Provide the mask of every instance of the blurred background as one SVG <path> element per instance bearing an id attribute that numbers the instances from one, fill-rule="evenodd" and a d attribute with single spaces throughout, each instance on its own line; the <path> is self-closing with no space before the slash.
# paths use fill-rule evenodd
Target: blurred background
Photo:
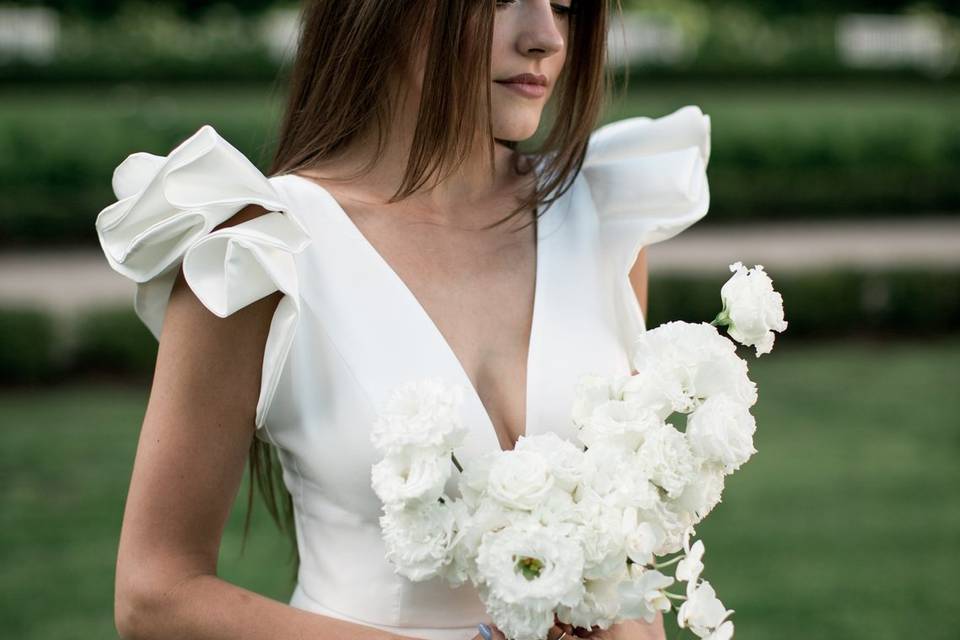
<path id="1" fill-rule="evenodd" d="M 960 7 L 955 1 L 847 0 L 625 0 L 626 15 L 612 27 L 610 64 L 629 91 L 618 96 L 603 119 L 663 115 L 685 104 L 697 104 L 712 117 L 711 210 L 702 221 L 676 238 L 650 247 L 650 328 L 667 320 L 710 321 L 720 308 L 719 291 L 733 261 L 764 265 L 784 297 L 789 327 L 764 359 L 743 351 L 760 392 L 755 458 L 729 480 L 723 502 L 698 529 L 707 546 L 705 575 L 734 615 L 738 639 L 955 639 L 960 628 L 960 549 L 960 30 Z M 297 27 L 297 3 L 246 0 L 227 4 L 193 0 L 51 0 L 0 4 L 0 461 L 0 629 L 21 640 L 113 638 L 113 569 L 124 501 L 157 348 L 132 312 L 133 285 L 109 269 L 93 231 L 96 214 L 113 201 L 111 171 L 131 152 L 163 154 L 208 122 L 263 169 L 267 164 Z M 279 600 L 289 600 L 289 548 L 257 499 L 248 545 L 240 546 L 247 485 L 245 480 L 222 545 L 220 577 Z"/>

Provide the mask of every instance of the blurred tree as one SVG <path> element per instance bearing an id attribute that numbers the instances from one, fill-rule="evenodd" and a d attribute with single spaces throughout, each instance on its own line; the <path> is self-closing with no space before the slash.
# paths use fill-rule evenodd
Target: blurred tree
<path id="1" fill-rule="evenodd" d="M 724 5 L 737 4 L 747 8 L 751 8 L 767 16 L 790 14 L 834 14 L 851 12 L 872 13 L 898 13 L 911 8 L 928 8 L 951 14 L 960 14 L 960 1 L 955 0 L 795 0 L 787 4 L 778 0 L 705 0 L 698 0 L 707 7 L 712 8 Z M 639 8 L 644 6 L 646 0 L 620 0 L 625 8 Z"/>
<path id="2" fill-rule="evenodd" d="M 67 15 L 75 15 L 96 18 L 107 18 L 117 14 L 123 5 L 136 4 L 128 0 L 25 0 L 14 4 L 29 6 L 44 6 L 56 9 Z M 220 4 L 227 5 L 241 13 L 258 13 L 272 6 L 284 4 L 288 5 L 292 2 L 279 2 L 275 0 L 231 0 L 227 2 L 223 0 L 154 0 L 151 4 L 169 6 L 181 15 L 188 17 L 195 17 L 201 15 L 214 6 Z"/>

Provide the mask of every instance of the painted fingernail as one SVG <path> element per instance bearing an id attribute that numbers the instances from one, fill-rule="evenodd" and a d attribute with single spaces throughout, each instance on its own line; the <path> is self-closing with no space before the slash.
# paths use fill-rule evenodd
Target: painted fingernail
<path id="1" fill-rule="evenodd" d="M 478 626 L 479 634 L 486 640 L 492 640 L 493 635 L 491 629 L 488 625 L 484 623 L 480 623 Z"/>

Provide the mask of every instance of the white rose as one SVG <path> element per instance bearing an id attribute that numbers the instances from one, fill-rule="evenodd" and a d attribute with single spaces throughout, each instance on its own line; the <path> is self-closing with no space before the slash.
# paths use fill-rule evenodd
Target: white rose
<path id="1" fill-rule="evenodd" d="M 721 297 L 724 306 L 718 317 L 721 323 L 728 325 L 728 332 L 731 337 L 746 346 L 755 346 L 757 357 L 772 350 L 775 338 L 774 331 L 782 332 L 788 327 L 784 317 L 783 301 L 781 294 L 773 289 L 773 284 L 762 265 L 757 265 L 752 269 L 748 269 L 739 261 L 729 266 L 730 270 L 734 273 L 721 288 Z"/>
<path id="2" fill-rule="evenodd" d="M 713 633 L 733 611 L 725 609 L 709 582 L 704 580 L 694 587 L 694 583 L 688 583 L 687 590 L 687 600 L 683 602 L 677 613 L 677 622 L 679 627 L 684 628 L 689 627 L 698 636 L 702 638 L 706 637 Z"/>
<path id="3" fill-rule="evenodd" d="M 550 607 L 511 603 L 506 602 L 489 593 L 481 591 L 481 597 L 497 628 L 510 640 L 544 640 L 554 623 L 554 609 Z"/>
<path id="4" fill-rule="evenodd" d="M 521 436 L 513 450 L 536 453 L 546 460 L 558 486 L 566 491 L 573 491 L 581 480 L 583 473 L 584 455 L 582 450 L 552 432 L 547 432 L 531 436 Z"/>
<path id="5" fill-rule="evenodd" d="M 391 507 L 402 507 L 413 502 L 427 502 L 436 501 L 440 496 L 451 473 L 452 462 L 447 454 L 439 453 L 435 450 L 421 450 L 417 449 L 390 455 L 372 466 L 371 473 L 372 488 L 384 504 Z"/>
<path id="6" fill-rule="evenodd" d="M 652 569 L 647 569 L 635 564 L 630 566 L 630 574 L 628 579 L 621 582 L 619 588 L 621 603 L 620 618 L 625 619 L 643 619 L 648 622 L 654 622 L 657 611 L 666 612 L 671 608 L 670 599 L 662 592 L 674 582 L 672 578 Z"/>
<path id="7" fill-rule="evenodd" d="M 545 498 L 553 490 L 555 480 L 550 471 L 550 466 L 541 455 L 528 451 L 507 450 L 499 453 L 491 465 L 487 487 L 488 494 L 510 508 L 529 511 Z"/>
<path id="8" fill-rule="evenodd" d="M 463 389 L 459 385 L 447 386 L 439 377 L 407 381 L 396 389 L 379 412 L 371 431 L 371 441 L 376 448 L 385 454 L 396 453 L 409 448 L 434 448 L 450 451 L 461 444 L 466 434 L 460 415 L 460 406 L 463 396 Z"/>
<path id="9" fill-rule="evenodd" d="M 594 374 L 585 374 L 580 377 L 575 387 L 571 413 L 574 425 L 578 427 L 591 415 L 595 407 L 607 401 L 615 398 L 615 390 L 610 378 Z"/>
<path id="10" fill-rule="evenodd" d="M 557 609 L 557 617 L 559 621 L 579 627 L 589 629 L 595 626 L 606 630 L 616 622 L 620 607 L 619 585 L 622 578 L 618 577 L 599 579 L 589 579 L 584 582 L 585 591 L 582 599 L 575 607 L 562 606 Z"/>
<path id="11" fill-rule="evenodd" d="M 684 489 L 695 479 L 699 464 L 684 434 L 680 432 L 672 426 L 664 423 L 660 427 L 649 432 L 643 444 L 637 452 L 636 456 L 654 484 L 660 487 L 672 498 L 680 496 Z"/>
<path id="12" fill-rule="evenodd" d="M 634 450 L 641 444 L 647 431 L 660 425 L 664 421 L 653 410 L 631 401 L 609 400 L 595 407 L 593 413 L 585 419 L 578 433 L 579 440 L 590 449 L 602 445 L 614 445 Z"/>
<path id="13" fill-rule="evenodd" d="M 574 606 L 583 595 L 582 575 L 584 560 L 579 541 L 524 519 L 499 530 L 484 535 L 477 551 L 477 568 L 482 581 L 489 587 L 491 595 L 506 603 L 532 607 L 552 609 L 560 604 Z"/>
<path id="14" fill-rule="evenodd" d="M 692 482 L 688 484 L 681 495 L 674 502 L 673 509 L 686 511 L 692 515 L 695 523 L 699 523 L 721 502 L 722 494 L 725 484 L 724 470 L 721 465 L 705 460 L 700 466 Z"/>
<path id="15" fill-rule="evenodd" d="M 709 398 L 695 411 L 689 416 L 686 432 L 692 450 L 699 456 L 723 465 L 725 474 L 734 472 L 755 453 L 753 438 L 756 428 L 755 420 L 748 408 L 724 394 L 719 394 Z"/>
<path id="16" fill-rule="evenodd" d="M 426 580 L 438 575 L 448 559 L 448 549 L 454 537 L 455 515 L 448 501 L 427 503 L 404 509 L 386 509 L 379 520 L 386 548 L 386 558 L 394 565 L 396 573 L 414 581 Z"/>

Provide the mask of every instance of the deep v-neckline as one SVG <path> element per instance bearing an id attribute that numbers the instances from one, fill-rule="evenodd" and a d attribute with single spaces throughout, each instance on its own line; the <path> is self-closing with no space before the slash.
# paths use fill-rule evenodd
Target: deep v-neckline
<path id="1" fill-rule="evenodd" d="M 424 306 L 396 270 L 372 243 L 329 190 L 314 180 L 295 173 L 289 174 L 320 191 L 329 199 L 337 216 L 347 229 L 359 239 L 362 245 L 374 258 L 403 293 L 421 320 L 427 325 L 444 357 L 451 361 L 460 378 L 460 382 L 478 405 L 484 421 L 486 434 L 490 435 L 500 450 L 504 450 L 500 442 L 500 435 L 488 409 L 463 363 Z M 524 419 L 523 428 L 517 436 L 517 442 L 522 437 L 532 435 L 531 427 L 535 425 L 531 418 L 534 414 L 533 399 L 535 395 L 531 383 L 537 381 L 533 371 L 535 363 L 540 334 L 538 328 L 543 296 L 543 276 L 544 270 L 543 231 L 542 218 L 549 214 L 550 208 L 534 221 L 536 230 L 534 295 L 524 375 Z"/>

